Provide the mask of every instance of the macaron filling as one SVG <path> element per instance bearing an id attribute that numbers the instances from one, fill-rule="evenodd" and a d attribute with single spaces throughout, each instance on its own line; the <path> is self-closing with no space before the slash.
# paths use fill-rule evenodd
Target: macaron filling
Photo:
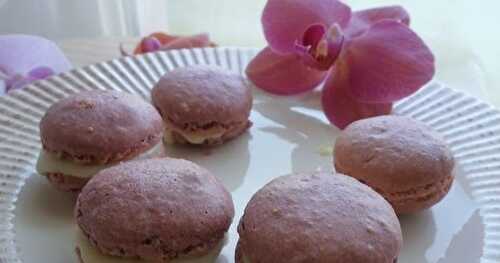
<path id="1" fill-rule="evenodd" d="M 221 138 L 225 134 L 226 130 L 219 126 L 215 126 L 211 128 L 191 131 L 184 131 L 175 127 L 171 125 L 166 125 L 167 127 L 164 133 L 164 141 L 169 144 L 174 144 L 180 142 L 176 138 L 177 135 L 180 136 L 189 143 L 194 144 L 202 144 L 208 140 L 216 140 Z"/>
<path id="2" fill-rule="evenodd" d="M 80 230 L 76 230 L 76 245 L 79 250 L 79 255 L 84 263 L 97 263 L 95 262 L 104 263 L 145 263 L 145 260 L 137 259 L 132 259 L 116 257 L 111 256 L 100 253 L 97 249 L 92 246 L 88 240 Z M 180 255 L 179 258 L 173 259 L 168 262 L 173 263 L 202 263 L 215 262 L 221 251 L 227 241 L 227 233 L 226 236 L 212 249 L 204 255 L 199 257 L 190 256 L 186 256 Z"/>
<path id="3" fill-rule="evenodd" d="M 189 127 L 185 129 L 180 128 L 168 121 L 165 121 L 164 141 L 169 144 L 182 143 L 199 144 L 203 144 L 209 141 L 215 141 L 220 140 L 224 137 L 236 131 L 242 131 L 248 127 L 248 121 L 240 124 L 236 124 L 228 127 L 221 125 L 214 124 L 209 127 L 203 127 L 195 128 Z"/>
<path id="4" fill-rule="evenodd" d="M 60 158 L 58 154 L 49 152 L 45 150 L 42 150 L 37 161 L 36 168 L 37 172 L 42 175 L 52 173 L 56 173 L 79 178 L 88 179 L 102 170 L 117 164 L 118 163 L 102 164 L 83 164 L 74 162 L 70 160 Z M 158 150 L 158 147 L 162 145 L 158 143 L 158 145 L 134 158 L 137 159 L 143 159 L 148 157 Z"/>

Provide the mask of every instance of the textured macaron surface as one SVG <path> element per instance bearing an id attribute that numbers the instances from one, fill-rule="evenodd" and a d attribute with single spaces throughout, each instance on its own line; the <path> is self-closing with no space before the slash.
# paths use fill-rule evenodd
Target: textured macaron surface
<path id="1" fill-rule="evenodd" d="M 237 258 L 251 262 L 272 263 L 304 263 L 308 262 L 327 263 L 394 263 L 402 245 L 402 236 L 399 222 L 393 209 L 386 200 L 370 188 L 350 177 L 339 174 L 319 173 L 311 174 L 298 174 L 280 177 L 270 182 L 256 193 L 249 202 L 238 228 L 240 237 Z"/>
<path id="2" fill-rule="evenodd" d="M 198 128 L 208 128 L 212 125 L 216 125 L 231 126 L 247 122 L 252 105 L 252 95 L 251 90 L 242 77 L 238 74 L 230 72 L 222 68 L 215 66 L 196 65 L 196 66 L 183 67 L 174 69 L 161 78 L 152 91 L 152 99 L 154 104 L 159 110 L 163 117 L 173 124 L 181 128 L 185 127 Z"/>
<path id="3" fill-rule="evenodd" d="M 128 93 L 112 91 L 89 91 L 76 94 L 61 100 L 50 107 L 40 122 L 40 135 L 43 146 L 47 151 L 61 154 L 66 157 L 89 163 L 105 163 L 119 161 L 141 153 L 155 144 L 160 140 L 163 129 L 163 125 L 161 117 L 154 107 L 139 97 Z"/>
<path id="4" fill-rule="evenodd" d="M 437 133 L 422 123 L 407 117 L 399 116 L 381 116 L 355 122 L 348 126 L 338 137 L 335 144 L 335 166 L 337 171 L 354 177 L 366 183 L 385 195 L 390 199 L 406 199 L 419 198 L 424 207 L 440 200 L 448 191 L 453 180 L 452 174 L 454 163 L 452 154 L 443 138 Z"/>
<path id="5" fill-rule="evenodd" d="M 230 225 L 234 214 L 234 208 L 230 194 L 216 178 L 207 170 L 191 162 L 178 159 L 163 158 L 128 162 L 102 171 L 92 178 L 79 195 L 75 210 L 75 217 L 82 231 L 89 239 L 92 244 L 105 254 L 126 257 L 133 257 L 160 262 L 188 255 L 200 255 L 208 252 L 222 240 Z"/>

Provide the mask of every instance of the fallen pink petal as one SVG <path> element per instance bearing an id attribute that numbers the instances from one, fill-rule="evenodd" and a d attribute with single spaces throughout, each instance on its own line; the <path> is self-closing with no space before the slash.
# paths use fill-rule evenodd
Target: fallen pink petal
<path id="1" fill-rule="evenodd" d="M 71 65 L 59 47 L 51 41 L 37 36 L 19 35 L 4 35 L 0 37 L 0 65 L 8 66 L 10 69 L 20 74 L 25 74 L 34 68 L 42 66 L 49 67 L 56 73 L 64 72 L 71 69 Z"/>
<path id="2" fill-rule="evenodd" d="M 142 43 L 142 47 L 145 53 L 146 52 L 151 52 L 159 50 L 161 48 L 161 44 L 159 40 L 154 37 L 148 37 L 144 39 Z"/>
<path id="3" fill-rule="evenodd" d="M 19 89 L 37 80 L 46 78 L 54 74 L 65 72 L 71 69 L 70 63 L 60 49 L 52 42 L 41 37 L 24 35 L 4 35 L 0 37 L 0 79 L 2 80 L 3 92 L 8 92 L 12 90 Z"/>
<path id="4" fill-rule="evenodd" d="M 30 77 L 37 79 L 44 79 L 51 76 L 55 74 L 54 70 L 52 68 L 44 66 L 43 66 L 32 69 L 27 75 Z"/>
<path id="5" fill-rule="evenodd" d="M 200 34 L 196 35 L 183 37 L 176 39 L 165 45 L 160 48 L 163 50 L 176 49 L 191 48 L 195 48 L 208 47 L 212 45 L 212 42 L 211 42 L 208 34 Z"/>
<path id="6" fill-rule="evenodd" d="M 141 41 L 134 50 L 133 54 L 141 54 L 161 50 L 184 49 L 193 48 L 212 47 L 216 45 L 210 39 L 209 35 L 205 33 L 197 34 L 189 36 L 179 36 L 171 35 L 164 33 L 158 32 L 150 35 L 142 39 Z M 123 46 L 120 46 L 120 51 L 123 56 L 131 55 L 124 50 Z"/>

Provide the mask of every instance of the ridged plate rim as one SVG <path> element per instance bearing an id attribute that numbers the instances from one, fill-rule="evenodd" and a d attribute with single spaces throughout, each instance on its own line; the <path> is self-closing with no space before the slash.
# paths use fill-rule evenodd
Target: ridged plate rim
<path id="1" fill-rule="evenodd" d="M 217 64 L 243 74 L 245 66 L 258 50 L 253 48 L 239 48 L 219 47 L 151 53 L 139 56 L 121 58 L 88 66 L 55 76 L 32 84 L 22 90 L 13 92 L 0 98 L 0 263 L 9 263 L 20 262 L 15 240 L 14 215 L 18 195 L 28 176 L 33 170 L 40 147 L 38 135 L 38 123 L 46 108 L 59 99 L 78 91 L 104 87 L 138 94 L 149 99 L 148 90 L 163 73 L 177 67 L 192 64 Z M 397 103 L 394 109 L 395 114 L 406 115 L 422 121 L 442 133 L 449 144 L 471 190 L 471 194 L 480 207 L 480 214 L 485 226 L 485 231 L 482 263 L 500 262 L 500 111 L 489 104 L 462 92 L 451 89 L 438 82 L 433 82 L 410 97 Z M 106 85 L 94 87 L 94 82 L 101 82 Z M 460 107 L 455 110 L 451 105 Z"/>

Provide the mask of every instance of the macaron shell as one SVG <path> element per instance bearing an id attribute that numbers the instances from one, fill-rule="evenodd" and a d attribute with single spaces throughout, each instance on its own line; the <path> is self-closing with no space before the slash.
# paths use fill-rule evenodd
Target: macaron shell
<path id="1" fill-rule="evenodd" d="M 161 115 L 176 126 L 181 128 L 185 126 L 192 129 L 205 128 L 211 125 L 225 125 L 232 126 L 247 122 L 252 105 L 252 95 L 251 90 L 243 78 L 238 74 L 230 72 L 222 68 L 215 66 L 196 65 L 187 67 L 177 68 L 169 72 L 164 76 L 160 80 L 154 88 L 152 92 L 152 99 L 155 106 L 160 111 Z"/>
<path id="2" fill-rule="evenodd" d="M 76 177 L 59 173 L 50 173 L 43 175 L 46 176 L 49 182 L 57 189 L 61 191 L 68 192 L 79 192 L 85 185 L 88 181 L 88 179 L 84 178 Z"/>
<path id="3" fill-rule="evenodd" d="M 392 263 L 398 256 L 402 243 L 402 236 L 399 222 L 390 204 L 374 191 L 351 177 L 326 173 L 316 173 L 312 175 L 299 174 L 277 178 L 256 193 L 247 206 L 238 228 L 240 246 L 237 259 L 244 255 L 250 262 L 271 263 L 294 263 L 299 262 L 336 263 Z"/>
<path id="4" fill-rule="evenodd" d="M 373 187 L 390 193 L 395 192 L 411 191 L 416 188 L 434 184 L 446 178 L 451 175 L 454 165 L 453 157 L 443 138 L 430 128 L 419 122 L 409 118 L 400 116 L 381 116 L 357 121 L 348 126 L 338 137 L 335 144 L 335 167 L 337 171 L 354 177 Z"/>
<path id="5" fill-rule="evenodd" d="M 443 199 L 447 194 L 451 188 L 454 180 L 454 176 L 450 175 L 443 180 L 427 186 L 401 193 L 402 192 L 387 193 L 375 189 L 385 197 L 391 204 L 397 213 L 399 215 L 415 213 L 431 207 Z"/>
<path id="6" fill-rule="evenodd" d="M 149 149 L 160 141 L 163 130 L 163 123 L 161 117 L 154 107 L 139 97 L 128 93 L 112 91 L 89 91 L 76 94 L 60 101 L 50 107 L 40 122 L 40 135 L 44 149 L 50 152 L 61 154 L 63 158 L 84 163 L 107 163 L 119 161 L 131 158 Z"/>
<path id="7" fill-rule="evenodd" d="M 449 191 L 454 179 L 453 173 L 454 161 L 452 154 L 443 138 L 437 133 L 422 123 L 407 117 L 399 116 L 381 116 L 354 122 L 343 131 L 336 140 L 334 162 L 337 171 L 353 177 L 370 186 L 382 195 L 391 203 L 398 214 L 414 213 L 429 208 L 444 198 Z"/>
<path id="8" fill-rule="evenodd" d="M 205 169 L 191 162 L 183 160 L 164 158 L 128 162 L 102 171 L 91 179 L 79 195 L 75 211 L 76 220 L 82 230 L 102 253 L 125 257 L 140 257 L 147 260 L 158 261 L 172 259 L 182 255 L 202 255 L 217 245 L 222 240 L 232 221 L 234 214 L 234 208 L 230 194 L 216 178 Z"/>

